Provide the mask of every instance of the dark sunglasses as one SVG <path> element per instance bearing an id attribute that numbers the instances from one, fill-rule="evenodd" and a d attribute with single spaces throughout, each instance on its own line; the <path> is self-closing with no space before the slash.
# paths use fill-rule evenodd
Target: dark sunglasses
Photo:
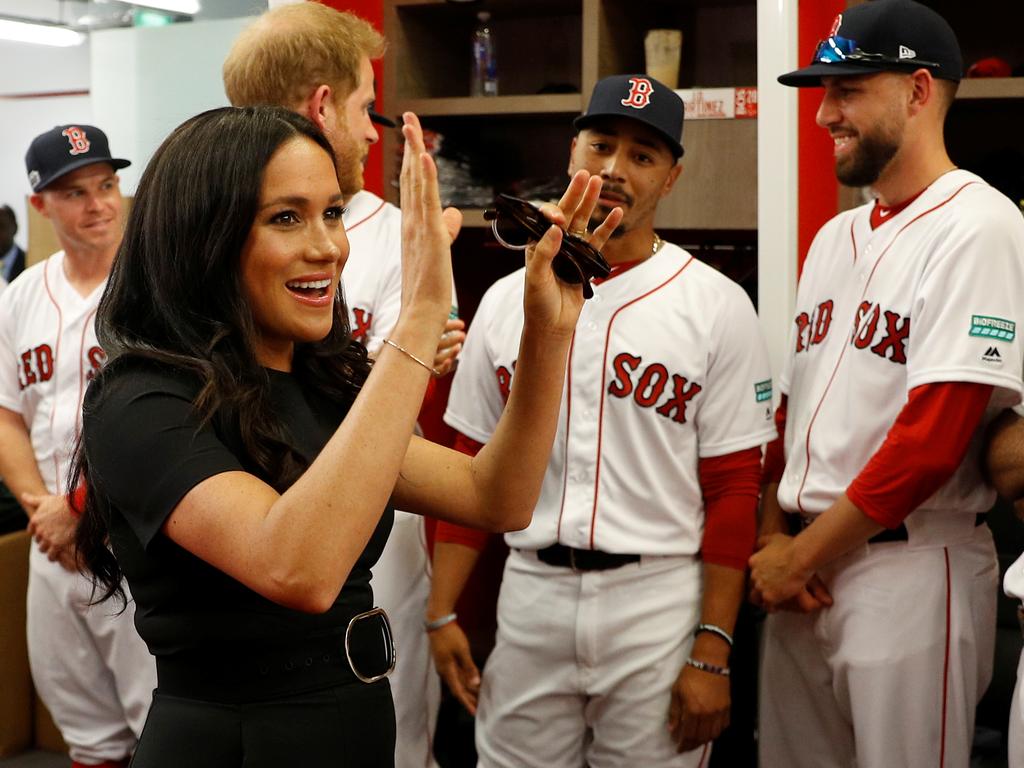
<path id="1" fill-rule="evenodd" d="M 883 54 L 869 53 L 860 49 L 855 41 L 850 39 L 836 36 L 832 36 L 824 40 L 820 41 L 816 49 L 812 63 L 837 63 L 846 62 L 867 64 L 878 63 L 901 66 L 932 68 L 940 68 L 938 63 L 921 60 L 914 57 L 899 58 Z"/>
<path id="2" fill-rule="evenodd" d="M 505 194 L 499 194 L 495 203 L 495 209 L 484 210 L 484 219 L 491 222 L 494 236 L 504 247 L 516 250 L 525 250 L 530 243 L 539 241 L 552 224 L 538 208 L 527 201 Z M 557 277 L 567 283 L 582 284 L 584 297 L 590 299 L 593 295 L 590 279 L 607 277 L 610 273 L 610 267 L 601 252 L 580 237 L 567 232 L 563 234 L 561 246 L 552 263 L 552 269 Z"/>

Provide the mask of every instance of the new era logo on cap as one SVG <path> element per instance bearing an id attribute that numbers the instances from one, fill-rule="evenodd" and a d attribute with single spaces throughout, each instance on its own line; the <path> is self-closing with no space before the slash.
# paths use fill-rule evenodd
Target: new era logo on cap
<path id="1" fill-rule="evenodd" d="M 107 163 L 115 170 L 130 166 L 129 160 L 111 157 L 107 136 L 99 128 L 83 124 L 59 125 L 36 137 L 32 142 L 25 156 L 26 168 L 33 192 L 39 192 L 63 176 L 79 168 L 96 163 Z"/>
<path id="2" fill-rule="evenodd" d="M 916 52 L 912 49 L 903 45 L 899 45 L 899 59 L 913 59 L 917 56 Z"/>

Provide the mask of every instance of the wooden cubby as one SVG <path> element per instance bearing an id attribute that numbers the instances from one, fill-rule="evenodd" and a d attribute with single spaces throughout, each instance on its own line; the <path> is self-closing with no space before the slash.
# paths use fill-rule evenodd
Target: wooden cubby
<path id="1" fill-rule="evenodd" d="M 566 179 L 573 118 L 582 112 L 594 84 L 607 75 L 645 71 L 643 37 L 650 28 L 683 29 L 679 88 L 747 86 L 756 85 L 756 0 L 562 0 L 482 0 L 468 3 L 443 0 L 384 0 L 384 32 L 389 42 L 384 78 L 384 102 L 392 115 L 408 110 L 418 113 L 425 128 L 444 134 L 446 152 L 455 146 L 480 179 L 497 192 L 515 193 L 520 179 Z M 685 121 L 683 173 L 671 196 L 660 205 L 656 225 L 661 236 L 681 244 L 700 245 L 705 253 L 726 254 L 734 241 L 741 264 L 723 270 L 736 277 L 748 276 L 744 283 L 753 294 L 757 276 L 750 277 L 751 264 L 756 264 L 757 193 L 757 119 Z M 472 31 L 480 10 L 491 12 L 490 24 L 497 43 L 499 96 L 478 98 L 468 97 Z M 469 232 L 485 225 L 481 207 L 460 205 L 467 230 L 453 249 L 457 267 L 470 268 L 476 258 L 461 251 L 476 250 L 488 239 Z M 396 177 L 400 161 L 400 134 L 388 131 L 383 143 L 388 198 L 397 203 Z M 517 260 L 499 260 L 508 270 Z"/>

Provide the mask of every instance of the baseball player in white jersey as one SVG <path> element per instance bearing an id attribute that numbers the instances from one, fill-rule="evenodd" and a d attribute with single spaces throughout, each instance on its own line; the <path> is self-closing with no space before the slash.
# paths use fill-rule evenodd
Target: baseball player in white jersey
<path id="1" fill-rule="evenodd" d="M 1010 201 L 973 174 L 956 169 L 943 148 L 942 126 L 961 74 L 960 52 L 954 33 L 937 13 L 911 0 L 880 0 L 848 9 L 836 21 L 807 68 L 779 77 L 784 85 L 825 87 L 817 120 L 835 139 L 836 173 L 843 184 L 871 187 L 877 200 L 831 219 L 811 245 L 798 291 L 789 357 L 780 380 L 785 441 L 776 462 L 770 449 L 760 551 L 751 558 L 753 596 L 775 612 L 766 623 L 762 661 L 759 736 L 761 766 L 880 768 L 969 764 L 975 705 L 990 679 L 994 637 L 997 564 L 990 531 L 982 519 L 995 497 L 981 476 L 979 456 L 984 429 L 996 412 L 1021 400 L 1020 296 L 1024 295 L 1024 222 Z"/>
<path id="2" fill-rule="evenodd" d="M 26 509 L 37 545 L 31 549 L 28 600 L 28 647 L 33 681 L 68 745 L 74 766 L 126 766 L 146 718 L 156 680 L 154 661 L 134 629 L 134 604 L 117 616 L 100 607 L 90 607 L 91 581 L 77 570 L 71 542 L 75 522 L 71 500 L 65 496 L 69 468 L 81 422 L 81 404 L 87 384 L 106 358 L 95 337 L 94 317 L 121 234 L 121 200 L 116 170 L 129 162 L 111 157 L 105 135 L 90 125 L 64 125 L 37 136 L 26 155 L 33 206 L 51 221 L 63 250 L 23 272 L 5 292 L 0 308 L 0 444 L 0 473 Z"/>
<path id="3" fill-rule="evenodd" d="M 993 484 L 1003 498 L 1013 502 L 1018 518 L 1024 520 L 1024 406 L 1018 405 L 1011 411 L 1004 412 L 990 428 L 990 437 L 986 452 L 986 468 Z M 1018 668 L 1009 717 L 1007 750 L 1009 768 L 1024 768 L 1024 655 L 1022 655 Z M 1006 571 L 1003 581 L 1003 589 L 1008 596 L 1024 601 L 1024 555 L 1021 555 Z M 1024 607 L 1018 606 L 1018 616 L 1024 631 Z"/>
<path id="4" fill-rule="evenodd" d="M 745 553 L 752 551 L 760 446 L 774 436 L 769 368 L 754 309 L 741 287 L 653 232 L 657 202 L 671 191 L 680 170 L 683 105 L 675 93 L 645 76 L 615 76 L 597 83 L 586 114 L 578 118 L 568 171 L 587 170 L 603 179 L 598 216 L 623 207 L 623 224 L 603 249 L 614 272 L 594 288 L 575 329 L 556 440 L 531 526 L 505 537 L 510 548 L 498 603 L 498 637 L 484 670 L 477 711 L 477 748 L 481 767 L 705 766 L 711 741 L 729 720 L 728 660 L 733 626 L 743 590 Z M 468 438 L 484 444 L 489 439 L 515 380 L 516 338 L 523 324 L 520 272 L 494 283 L 479 305 L 453 386 L 445 421 Z M 459 631 L 448 606 L 446 616 L 427 615 L 433 635 Z M 572 222 L 568 231 L 583 229 L 587 222 Z"/>
<path id="5" fill-rule="evenodd" d="M 363 189 L 363 168 L 371 145 L 379 139 L 374 123 L 394 127 L 394 123 L 373 111 L 375 92 L 371 61 L 383 54 L 383 38 L 363 19 L 313 2 L 276 8 L 264 14 L 240 35 L 224 64 L 225 89 L 233 106 L 276 103 L 309 117 L 326 135 L 335 153 L 340 186 L 345 199 L 344 223 L 351 249 L 342 278 L 353 333 L 374 356 L 396 323 L 401 305 L 401 216 L 398 208 Z M 422 619 L 430 582 L 423 517 L 396 510 L 394 526 L 385 549 L 372 571 L 375 602 L 389 613 L 400 659 L 391 678 L 397 721 L 396 758 L 397 768 L 418 768 L 433 765 L 432 738 L 440 697 L 439 682 L 433 669 Z M 458 320 L 453 286 L 453 313 L 432 365 L 439 376 L 450 372 L 465 336 L 462 321 Z M 453 236 L 459 226 L 456 212 L 446 214 Z M 282 82 L 281 73 L 287 73 L 288 82 Z"/>

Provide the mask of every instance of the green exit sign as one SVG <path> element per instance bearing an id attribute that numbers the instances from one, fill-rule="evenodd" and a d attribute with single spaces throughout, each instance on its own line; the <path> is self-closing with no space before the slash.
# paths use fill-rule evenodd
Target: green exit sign
<path id="1" fill-rule="evenodd" d="M 175 19 L 173 14 L 147 9 L 136 9 L 133 15 L 133 25 L 136 27 L 156 27 L 168 25 L 174 22 Z"/>

